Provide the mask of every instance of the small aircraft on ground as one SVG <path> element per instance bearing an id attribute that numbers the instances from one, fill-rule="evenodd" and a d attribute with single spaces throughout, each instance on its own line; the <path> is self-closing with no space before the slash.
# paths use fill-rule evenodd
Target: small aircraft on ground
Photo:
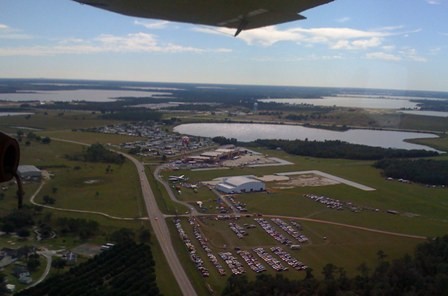
<path id="1" fill-rule="evenodd" d="M 184 176 L 186 175 L 182 175 L 180 176 L 169 176 L 169 181 L 174 182 L 181 181 L 185 181 L 189 179 Z"/>

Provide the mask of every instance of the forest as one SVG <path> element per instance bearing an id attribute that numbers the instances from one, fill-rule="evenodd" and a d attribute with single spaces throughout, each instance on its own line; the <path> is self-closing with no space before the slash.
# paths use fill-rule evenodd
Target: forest
<path id="1" fill-rule="evenodd" d="M 88 147 L 82 154 L 72 155 L 65 155 L 66 158 L 70 160 L 77 161 L 95 162 L 120 164 L 124 163 L 125 157 L 119 154 L 112 152 L 107 149 L 101 144 L 97 143 L 98 144 L 93 144 Z"/>
<path id="2" fill-rule="evenodd" d="M 33 288 L 27 289 L 15 294 L 18 296 L 58 296 L 62 295 L 69 296 L 77 296 L 81 295 L 86 296 L 117 296 L 124 295 L 129 296 L 152 295 L 156 296 L 161 294 L 160 293 L 156 283 L 156 277 L 154 269 L 154 262 L 150 247 L 145 244 L 137 244 L 130 240 L 116 245 L 112 248 L 77 266 L 64 273 L 53 276 Z"/>
<path id="3" fill-rule="evenodd" d="M 248 281 L 247 276 L 231 276 L 228 280 L 222 296 L 235 296 L 239 295 L 252 296 L 277 295 L 277 296 L 298 295 L 379 295 L 389 296 L 404 295 L 448 295 L 448 235 L 430 240 L 418 246 L 413 257 L 406 255 L 399 259 L 388 261 L 386 254 L 380 250 L 377 254 L 377 266 L 371 269 L 364 263 L 358 267 L 358 274 L 353 277 L 349 277 L 344 269 L 328 263 L 322 270 L 322 279 L 315 277 L 311 269 L 306 270 L 306 274 L 304 280 L 290 280 L 279 274 L 273 276 L 264 274 L 257 276 L 254 281 Z"/>
<path id="4" fill-rule="evenodd" d="M 255 144 L 271 149 L 277 149 L 279 148 L 290 154 L 323 158 L 336 158 L 360 160 L 380 160 L 386 158 L 403 158 L 424 157 L 435 156 L 439 154 L 437 152 L 422 150 L 410 150 L 375 147 L 365 146 L 367 145 L 352 144 L 338 140 L 328 141 L 291 140 L 256 140 Z"/>
<path id="5" fill-rule="evenodd" d="M 402 179 L 414 182 L 432 185 L 448 185 L 448 161 L 439 161 L 428 159 L 409 160 L 389 159 L 386 159 L 375 162 L 374 167 L 382 169 L 385 176 L 396 179 Z"/>

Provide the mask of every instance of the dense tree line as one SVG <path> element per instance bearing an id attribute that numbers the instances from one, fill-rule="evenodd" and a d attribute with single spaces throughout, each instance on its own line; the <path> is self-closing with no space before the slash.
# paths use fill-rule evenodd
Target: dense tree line
<path id="1" fill-rule="evenodd" d="M 9 295 L 9 292 L 6 286 L 7 283 L 6 282 L 5 277 L 3 273 L 0 273 L 0 296 L 7 295 Z"/>
<path id="2" fill-rule="evenodd" d="M 20 230 L 27 229 L 34 225 L 35 225 L 35 212 L 36 208 L 25 205 L 20 210 L 16 209 L 13 210 L 8 214 L 0 219 L 1 231 L 6 233 L 19 232 Z"/>
<path id="3" fill-rule="evenodd" d="M 162 113 L 155 111 L 148 110 L 144 109 L 146 110 L 129 110 L 119 111 L 112 113 L 102 115 L 102 118 L 107 119 L 113 120 L 136 121 L 160 121 L 162 117 Z"/>
<path id="4" fill-rule="evenodd" d="M 291 154 L 315 157 L 326 158 L 361 159 L 359 160 L 379 160 L 385 158 L 399 158 L 424 157 L 439 155 L 437 152 L 422 150 L 411 150 L 387 148 L 364 146 L 366 145 L 352 144 L 337 140 L 320 142 L 322 141 L 284 140 L 256 140 L 255 143 L 262 146 L 272 149 L 280 148 L 286 152 Z"/>
<path id="5" fill-rule="evenodd" d="M 178 110 L 197 111 L 215 111 L 217 108 L 217 106 L 215 105 L 201 104 L 181 104 L 177 106 L 172 106 L 162 109 L 169 110 Z"/>
<path id="6" fill-rule="evenodd" d="M 71 296 L 87 295 L 94 296 L 118 296 L 125 295 L 129 296 L 152 295 L 156 296 L 161 294 L 160 293 L 156 283 L 156 276 L 154 268 L 154 262 L 150 247 L 143 244 L 137 244 L 130 241 L 114 246 L 114 247 L 71 269 L 66 273 L 54 276 L 34 287 L 14 294 L 18 296 L 58 296 L 62 295 Z"/>
<path id="7" fill-rule="evenodd" d="M 226 138 L 222 136 L 219 136 L 212 138 L 212 141 L 220 145 L 226 145 L 230 144 L 237 145 L 238 142 L 237 139 L 233 138 Z"/>
<path id="8" fill-rule="evenodd" d="M 374 166 L 383 170 L 384 176 L 399 179 L 403 179 L 424 184 L 439 185 L 448 185 L 448 161 L 441 161 L 421 159 L 414 160 L 385 159 L 376 162 Z"/>
<path id="9" fill-rule="evenodd" d="M 323 279 L 314 278 L 311 268 L 307 270 L 304 280 L 290 280 L 279 274 L 272 276 L 263 274 L 256 277 L 255 281 L 248 281 L 247 276 L 231 276 L 228 280 L 222 296 L 235 296 L 239 295 L 252 296 L 276 295 L 280 296 L 285 295 L 380 295 L 388 296 L 405 295 L 448 295 L 448 235 L 427 242 L 418 246 L 413 257 L 406 255 L 398 260 L 387 261 L 384 253 L 379 250 L 377 266 L 371 270 L 364 264 L 359 265 L 357 276 L 349 278 L 344 269 L 328 263 L 322 270 Z"/>
<path id="10" fill-rule="evenodd" d="M 76 235 L 82 239 L 86 239 L 91 237 L 97 233 L 99 229 L 99 225 L 97 221 L 77 218 L 58 218 L 55 223 L 57 231 L 62 235 Z"/>
<path id="11" fill-rule="evenodd" d="M 66 158 L 70 160 L 79 161 L 95 162 L 110 163 L 122 164 L 125 160 L 124 156 L 108 150 L 102 144 L 96 143 L 98 144 L 93 144 L 88 147 L 82 154 L 76 155 L 66 155 Z"/>
<path id="12" fill-rule="evenodd" d="M 416 102 L 420 108 L 421 110 L 438 111 L 448 111 L 448 100 L 412 100 L 412 102 Z"/>
<path id="13" fill-rule="evenodd" d="M 320 99 L 318 98 L 309 98 L 309 104 L 287 104 L 275 102 L 266 102 L 258 101 L 258 110 L 280 111 L 278 110 L 293 112 L 313 112 L 316 119 L 318 115 L 329 113 L 330 111 L 335 110 L 335 107 L 320 106 L 312 105 L 315 99 Z"/>

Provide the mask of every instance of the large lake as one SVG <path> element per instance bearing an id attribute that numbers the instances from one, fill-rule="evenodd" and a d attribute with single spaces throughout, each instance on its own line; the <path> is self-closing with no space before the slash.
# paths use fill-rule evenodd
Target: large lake
<path id="1" fill-rule="evenodd" d="M 397 111 L 399 112 L 407 114 L 418 115 L 423 116 L 442 117 L 448 117 L 448 112 L 440 111 L 424 111 L 416 110 L 414 111 Z"/>
<path id="2" fill-rule="evenodd" d="M 260 139 L 265 139 L 306 140 L 304 139 L 321 141 L 328 140 L 339 140 L 351 143 L 388 148 L 413 149 L 421 149 L 438 151 L 426 146 L 403 142 L 407 139 L 426 138 L 437 138 L 438 136 L 433 134 L 423 133 L 372 130 L 356 129 L 351 129 L 347 131 L 335 131 L 292 125 L 252 124 L 226 123 L 200 123 L 198 124 L 183 124 L 175 127 L 174 131 L 183 134 L 207 137 L 211 137 L 222 136 L 228 138 L 235 138 L 239 141 L 248 142 Z"/>
<path id="3" fill-rule="evenodd" d="M 387 109 L 413 109 L 417 107 L 417 103 L 409 101 L 414 98 L 398 97 L 387 97 L 359 96 L 344 96 L 339 96 L 329 97 L 325 97 L 318 99 L 306 99 L 300 98 L 284 99 L 280 98 L 276 99 L 263 99 L 259 101 L 266 102 L 273 102 L 289 104 L 310 104 L 318 106 L 327 106 L 350 107 L 360 108 Z"/>
<path id="4" fill-rule="evenodd" d="M 17 112 L 0 112 L 0 117 L 15 116 L 28 115 L 32 115 L 33 113 Z"/>
<path id="5" fill-rule="evenodd" d="M 167 93 L 160 92 L 146 91 L 117 90 L 102 90 L 82 89 L 77 90 L 49 91 L 43 91 L 16 93 L 0 93 L 0 100 L 19 101 L 28 101 L 32 100 L 45 101 L 81 101 L 104 102 L 113 101 L 119 97 L 150 97 L 162 94 L 166 95 Z"/>

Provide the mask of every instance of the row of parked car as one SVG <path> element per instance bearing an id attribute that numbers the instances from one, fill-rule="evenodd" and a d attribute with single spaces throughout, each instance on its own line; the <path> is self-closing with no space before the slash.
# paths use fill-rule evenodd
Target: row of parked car
<path id="1" fill-rule="evenodd" d="M 282 249 L 284 248 L 278 247 L 270 247 L 271 251 L 278 256 L 285 262 L 293 268 L 297 270 L 303 270 L 307 268 L 307 266 L 300 261 L 295 258 L 287 252 Z"/>
<path id="2" fill-rule="evenodd" d="M 194 262 L 196 267 L 202 275 L 202 276 L 207 277 L 209 276 L 209 270 L 205 267 L 204 262 L 201 257 L 197 254 L 195 247 L 192 243 L 183 229 L 181 224 L 180 219 L 175 219 L 174 223 L 179 234 L 184 243 L 185 244 L 190 255 L 191 260 Z"/>
<path id="3" fill-rule="evenodd" d="M 236 234 L 239 239 L 242 239 L 243 237 L 248 235 L 244 228 L 236 223 L 234 223 L 230 222 L 229 225 L 230 229 Z"/>
<path id="4" fill-rule="evenodd" d="M 276 271 L 284 271 L 288 270 L 288 267 L 286 267 L 282 264 L 280 260 L 279 260 L 273 256 L 263 248 L 259 247 L 260 248 L 254 248 L 253 251 Z"/>
<path id="5" fill-rule="evenodd" d="M 239 262 L 237 258 L 230 252 L 220 252 L 219 255 L 224 261 L 228 266 L 233 274 L 238 275 L 244 274 L 246 272 L 241 262 Z"/>
<path id="6" fill-rule="evenodd" d="M 289 246 L 293 244 L 293 242 L 285 236 L 277 231 L 270 223 L 263 218 L 255 218 L 254 220 L 272 237 L 277 241 L 282 244 L 287 245 Z"/>
<path id="7" fill-rule="evenodd" d="M 258 273 L 266 271 L 266 269 L 256 258 L 256 257 L 252 255 L 253 254 L 246 250 L 241 250 L 236 252 L 239 254 L 248 265 L 254 272 Z"/>
<path id="8" fill-rule="evenodd" d="M 272 218 L 271 220 L 277 225 L 284 231 L 290 235 L 300 243 L 304 243 L 308 242 L 308 238 L 303 234 L 296 228 L 294 226 L 290 225 L 281 219 L 279 218 Z"/>
<path id="9" fill-rule="evenodd" d="M 219 262 L 217 258 L 212 252 L 212 251 L 209 247 L 207 241 L 203 236 L 198 224 L 196 222 L 194 218 L 190 218 L 189 220 L 191 225 L 193 225 L 193 232 L 195 237 L 198 241 L 202 248 L 206 253 L 209 260 L 216 268 L 221 276 L 225 276 L 226 272 L 222 265 Z"/>

